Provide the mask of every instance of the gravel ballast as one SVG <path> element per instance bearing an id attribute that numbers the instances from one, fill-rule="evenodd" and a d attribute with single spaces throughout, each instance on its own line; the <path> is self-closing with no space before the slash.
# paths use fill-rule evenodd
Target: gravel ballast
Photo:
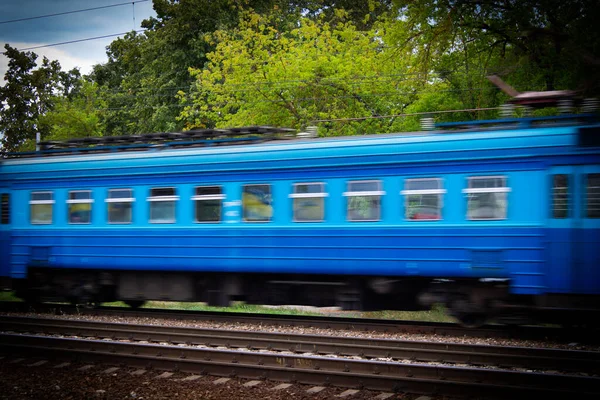
<path id="1" fill-rule="evenodd" d="M 252 399 L 279 400 L 302 399 L 320 400 L 336 398 L 349 389 L 328 387 L 317 393 L 308 393 L 314 386 L 293 384 L 286 389 L 274 390 L 281 382 L 262 381 L 253 387 L 245 387 L 251 381 L 233 378 L 222 384 L 214 384 L 220 377 L 204 376 L 194 380 L 184 380 L 190 374 L 176 373 L 167 378 L 158 378 L 164 371 L 150 370 L 139 376 L 133 375 L 134 369 L 122 367 L 115 371 L 106 373 L 110 366 L 106 365 L 95 365 L 84 371 L 78 370 L 85 364 L 74 364 L 61 368 L 55 368 L 60 362 L 48 362 L 41 366 L 31 366 L 36 360 L 24 360 L 18 363 L 12 363 L 13 359 L 1 359 L 0 364 L 0 399 L 14 400 L 21 399 L 137 399 L 178 399 L 182 400 L 195 399 L 217 400 L 234 399 Z M 418 394 L 396 393 L 387 399 L 415 400 L 421 398 L 429 398 L 433 400 L 453 400 L 449 397 L 424 397 Z M 364 390 L 343 398 L 351 400 L 375 399 L 383 393 Z"/>
<path id="2" fill-rule="evenodd" d="M 600 345 L 590 345 L 578 343 L 562 343 L 550 341 L 524 340 L 517 338 L 487 338 L 448 336 L 427 334 L 368 332 L 362 331 L 329 329 L 294 326 L 278 326 L 243 323 L 228 323 L 212 321 L 201 321 L 166 319 L 153 318 L 76 315 L 62 315 L 27 313 L 18 316 L 37 318 L 48 318 L 66 320 L 93 321 L 109 323 L 140 324 L 164 326 L 198 328 L 218 329 L 238 331 L 274 332 L 296 334 L 383 339 L 452 343 L 541 348 L 549 348 L 575 350 L 600 351 Z M 0 315 L 15 316 L 15 313 L 0 313 Z"/>

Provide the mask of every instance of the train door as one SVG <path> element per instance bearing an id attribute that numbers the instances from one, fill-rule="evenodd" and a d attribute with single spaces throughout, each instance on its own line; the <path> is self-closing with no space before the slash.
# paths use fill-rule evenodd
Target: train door
<path id="1" fill-rule="evenodd" d="M 548 275 L 550 290 L 560 293 L 600 294 L 600 166 L 593 165 L 583 166 L 563 166 L 551 168 L 550 177 L 551 197 L 548 239 L 549 270 Z"/>
<path id="2" fill-rule="evenodd" d="M 9 286 L 10 266 L 9 267 L 10 245 L 10 219 L 11 209 L 10 194 L 6 191 L 2 191 L 0 188 L 0 289 Z"/>

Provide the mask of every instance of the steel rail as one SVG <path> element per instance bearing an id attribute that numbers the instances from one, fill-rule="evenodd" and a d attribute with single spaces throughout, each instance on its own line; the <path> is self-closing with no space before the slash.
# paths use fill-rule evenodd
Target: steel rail
<path id="1" fill-rule="evenodd" d="M 0 351 L 5 354 L 16 354 L 24 356 L 64 358 L 115 364 L 124 364 L 137 367 L 174 370 L 191 373 L 257 379 L 264 379 L 322 385 L 330 385 L 384 391 L 405 391 L 421 393 L 442 393 L 448 395 L 483 395 L 487 398 L 506 398 L 510 396 L 559 395 L 600 396 L 600 379 L 580 376 L 517 372 L 478 368 L 466 368 L 341 359 L 298 355 L 287 355 L 223 350 L 184 348 L 177 346 L 114 342 L 11 334 L 0 334 Z"/>
<path id="2" fill-rule="evenodd" d="M 474 366 L 492 366 L 502 368 L 519 368 L 552 370 L 566 372 L 584 372 L 590 374 L 600 374 L 600 352 L 541 348 L 494 346 L 488 345 L 364 338 L 247 331 L 184 327 L 168 327 L 156 325 L 148 325 L 65 320 L 58 319 L 0 316 L 0 330 L 11 332 L 55 334 L 91 338 L 108 338 L 114 340 L 142 341 L 152 343 L 183 344 L 193 346 L 223 347 L 253 350 L 262 350 L 323 355 L 336 355 L 346 357 L 360 357 L 366 359 L 376 359 L 411 360 L 417 362 L 429 362 L 463 364 Z"/>
<path id="3" fill-rule="evenodd" d="M 127 318 L 155 318 L 159 319 L 205 321 L 223 323 L 245 323 L 266 326 L 284 326 L 307 327 L 352 331 L 419 334 L 430 334 L 444 336 L 498 338 L 514 338 L 534 340 L 549 340 L 576 341 L 582 343 L 598 343 L 600 339 L 597 330 L 579 330 L 554 328 L 550 327 L 528 326 L 490 325 L 475 329 L 463 327 L 457 324 L 413 321 L 404 321 L 380 319 L 289 315 L 202 311 L 167 310 L 161 309 L 133 309 L 122 307 L 110 307 L 84 308 L 61 304 L 42 304 L 34 306 L 30 306 L 25 303 L 13 302 L 0 302 L 0 312 L 25 312 L 48 313 L 63 315 L 109 316 Z"/>

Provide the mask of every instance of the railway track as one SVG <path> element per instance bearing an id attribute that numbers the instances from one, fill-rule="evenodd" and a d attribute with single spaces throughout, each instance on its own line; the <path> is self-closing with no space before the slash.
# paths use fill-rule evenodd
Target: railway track
<path id="1" fill-rule="evenodd" d="M 16 317 L 1 317 L 0 322 L 3 331 L 0 335 L 0 351 L 5 354 L 74 358 L 80 360 L 124 364 L 135 367 L 177 370 L 190 373 L 256 379 L 264 379 L 385 391 L 402 391 L 451 395 L 472 395 L 501 398 L 510 396 L 572 394 L 583 396 L 600 396 L 600 358 L 597 352 L 548 349 L 512 348 L 493 346 L 332 337 L 274 333 L 107 323 Z M 542 368 L 545 372 L 531 371 Z"/>
<path id="2" fill-rule="evenodd" d="M 61 304 L 41 304 L 34 307 L 17 302 L 0 303 L 0 312 L 20 312 L 48 313 L 64 315 L 103 316 L 127 318 L 151 318 L 172 320 L 203 321 L 222 323 L 243 323 L 264 326 L 284 326 L 307 327 L 338 330 L 393 333 L 426 334 L 457 337 L 503 338 L 517 338 L 525 340 L 550 340 L 586 343 L 599 343 L 600 337 L 597 330 L 566 329 L 549 327 L 528 326 L 490 325 L 475 329 L 463 327 L 457 324 L 414 321 L 403 321 L 379 319 L 314 316 L 239 313 L 227 312 L 171 310 L 151 309 L 133 309 L 121 307 L 108 307 L 84 308 Z"/>

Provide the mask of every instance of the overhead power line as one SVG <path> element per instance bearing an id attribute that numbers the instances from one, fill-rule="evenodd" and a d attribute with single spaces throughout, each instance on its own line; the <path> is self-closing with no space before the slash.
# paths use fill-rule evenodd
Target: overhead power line
<path id="1" fill-rule="evenodd" d="M 75 10 L 65 12 L 36 16 L 16 19 L 3 21 L 0 21 L 0 24 L 6 24 L 11 23 L 31 20 L 51 17 L 76 13 L 91 11 L 97 10 L 128 5 L 138 3 L 143 3 L 151 0 L 135 0 L 133 1 L 104 6 Z"/>
<path id="2" fill-rule="evenodd" d="M 44 48 L 57 46 L 69 44 L 81 42 L 102 39 L 111 37 L 122 36 L 130 32 L 122 32 L 124 33 L 119 33 L 100 36 L 88 38 L 73 40 L 64 42 L 49 44 L 34 46 L 25 48 L 17 49 L 19 51 L 23 51 Z M 133 32 L 138 33 L 145 32 L 145 30 L 138 30 Z M 0 54 L 5 55 L 7 52 L 1 52 Z"/>

